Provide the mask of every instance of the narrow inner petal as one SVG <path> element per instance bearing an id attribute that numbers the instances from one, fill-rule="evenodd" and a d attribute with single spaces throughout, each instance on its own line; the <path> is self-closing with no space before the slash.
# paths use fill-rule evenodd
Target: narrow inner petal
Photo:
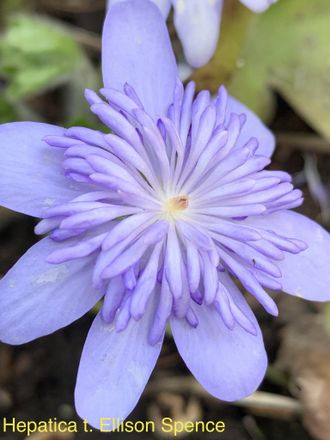
<path id="1" fill-rule="evenodd" d="M 85 186 L 86 192 L 73 199 L 46 209 L 36 232 L 49 234 L 52 239 L 61 243 L 61 248 L 51 253 L 46 261 L 55 264 L 94 255 L 93 285 L 106 291 L 102 319 L 113 323 L 117 332 L 123 332 L 133 320 L 138 321 L 143 318 L 150 301 L 155 297 L 157 305 L 149 336 L 149 342 L 154 345 L 162 339 L 166 325 L 171 316 L 184 320 L 193 328 L 199 325 L 198 307 L 211 307 L 219 314 L 225 326 L 232 331 L 237 325 L 254 336 L 256 327 L 236 303 L 232 291 L 224 286 L 221 275 L 238 279 L 243 287 L 258 300 L 269 313 L 277 315 L 277 307 L 265 288 L 277 290 L 282 288 L 282 274 L 279 265 L 287 253 L 296 254 L 307 249 L 303 242 L 283 235 L 272 227 L 268 229 L 250 226 L 249 219 L 266 218 L 270 213 L 299 205 L 302 200 L 301 192 L 294 189 L 286 173 L 264 170 L 271 160 L 259 153 L 259 131 L 251 133 L 251 138 L 242 142 L 240 138 L 249 115 L 229 112 L 227 93 L 223 87 L 214 101 L 208 92 L 202 91 L 193 99 L 195 87 L 191 82 L 184 91 L 182 83 L 178 80 L 173 102 L 167 113 L 155 121 L 144 109 L 134 88 L 126 83 L 123 92 L 113 89 L 102 89 L 103 100 L 93 92 L 85 92 L 92 110 L 112 132 L 104 133 L 74 126 L 61 136 L 51 136 L 45 139 L 50 146 L 63 150 L 63 167 L 67 178 Z"/>

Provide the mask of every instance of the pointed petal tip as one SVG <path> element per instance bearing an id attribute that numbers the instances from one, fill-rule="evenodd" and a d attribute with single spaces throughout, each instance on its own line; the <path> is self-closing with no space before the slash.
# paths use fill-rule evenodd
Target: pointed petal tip
<path id="1" fill-rule="evenodd" d="M 273 300 L 273 299 L 269 297 L 270 301 L 269 299 L 268 304 L 265 304 L 264 307 L 266 311 L 270 314 L 275 317 L 278 317 L 279 313 L 279 312 L 278 308 L 276 304 Z"/>
<path id="2" fill-rule="evenodd" d="M 296 212 L 288 210 L 283 210 L 275 213 L 257 217 L 250 217 L 246 222 L 254 227 L 266 228 L 275 232 L 289 239 L 297 239 L 300 244 L 301 238 L 308 247 L 300 253 L 293 253 L 285 252 L 285 258 L 277 263 L 282 272 L 282 277 L 281 282 L 283 286 L 283 291 L 289 294 L 309 300 L 322 302 L 330 300 L 330 237 L 329 232 L 307 217 Z"/>

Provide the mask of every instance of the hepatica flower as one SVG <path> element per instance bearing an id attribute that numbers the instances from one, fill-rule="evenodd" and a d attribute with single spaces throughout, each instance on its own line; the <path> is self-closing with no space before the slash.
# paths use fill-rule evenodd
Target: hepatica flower
<path id="1" fill-rule="evenodd" d="M 177 33 L 182 43 L 186 59 L 191 66 L 195 67 L 199 67 L 205 64 L 210 60 L 214 53 L 218 42 L 223 4 L 225 0 L 152 0 L 159 7 L 165 18 L 167 17 L 172 5 L 174 9 L 174 22 Z M 259 13 L 263 12 L 271 5 L 277 2 L 277 0 L 240 0 L 240 2 L 253 11 Z M 110 5 L 128 0 L 108 0 L 108 5 Z M 141 7 L 138 3 L 136 7 Z"/>
<path id="2" fill-rule="evenodd" d="M 330 240 L 327 232 L 307 218 L 289 210 L 302 204 L 302 193 L 292 187 L 290 176 L 283 172 L 266 170 L 274 145 L 273 137 L 256 116 L 221 89 L 214 100 L 206 90 L 196 96 L 193 82 L 184 89 L 177 77 L 177 69 L 164 21 L 158 9 L 147 0 L 132 0 L 112 6 L 106 20 L 103 36 L 103 74 L 105 87 L 100 95 L 88 90 L 86 96 L 92 111 L 105 125 L 104 132 L 78 127 L 68 129 L 31 122 L 5 124 L 0 127 L 0 201 L 8 208 L 40 218 L 35 233 L 48 235 L 29 250 L 0 282 L 0 340 L 12 344 L 21 344 L 50 333 L 76 320 L 102 299 L 101 309 L 91 327 L 81 358 L 75 394 L 77 412 L 97 428 L 101 417 L 125 418 L 135 406 L 159 356 L 166 325 L 170 325 L 176 345 L 188 367 L 200 383 L 214 396 L 229 401 L 244 397 L 256 389 L 264 376 L 267 360 L 259 326 L 238 285 L 237 281 L 272 315 L 277 315 L 277 307 L 267 289 L 284 291 L 310 300 L 325 300 L 330 298 Z"/>

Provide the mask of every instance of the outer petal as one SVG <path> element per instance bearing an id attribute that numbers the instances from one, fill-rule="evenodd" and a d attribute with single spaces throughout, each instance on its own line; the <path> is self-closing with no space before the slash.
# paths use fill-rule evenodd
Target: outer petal
<path id="1" fill-rule="evenodd" d="M 153 0 L 154 3 L 158 6 L 162 13 L 165 18 L 167 18 L 169 12 L 171 7 L 171 0 Z"/>
<path id="2" fill-rule="evenodd" d="M 240 0 L 242 4 L 243 4 L 249 8 L 253 11 L 258 13 L 263 12 L 270 6 L 278 1 L 276 0 Z"/>
<path id="3" fill-rule="evenodd" d="M 282 283 L 284 291 L 290 294 L 310 300 L 319 301 L 326 301 L 330 300 L 330 236 L 328 232 L 319 225 L 308 218 L 302 215 L 292 211 L 283 211 L 268 215 L 248 218 L 246 222 L 251 225 L 275 231 L 280 235 L 301 240 L 308 244 L 308 249 L 300 253 L 294 255 L 287 253 L 284 260 L 275 262 L 282 272 L 282 280 L 278 280 Z"/>
<path id="4" fill-rule="evenodd" d="M 185 321 L 172 318 L 171 325 L 174 338 L 179 351 L 187 366 L 196 378 L 209 393 L 222 400 L 231 401 L 242 398 L 252 393 L 258 386 L 263 378 L 267 364 L 267 359 L 259 326 L 253 314 L 241 293 L 227 275 L 222 275 L 221 280 L 229 290 L 236 303 L 247 316 L 251 317 L 257 329 L 257 336 L 251 335 L 236 324 L 233 330 L 229 330 L 213 307 L 195 306 L 195 312 L 200 323 L 196 329 L 191 328 Z"/>
<path id="5" fill-rule="evenodd" d="M 113 324 L 105 324 L 99 314 L 95 319 L 86 340 L 79 368 L 75 393 L 75 403 L 78 414 L 83 418 L 87 420 L 89 424 L 100 429 L 100 418 L 125 419 L 135 407 L 155 365 L 161 349 L 161 343 L 151 346 L 148 342 L 148 335 L 155 308 L 149 306 L 144 316 L 139 322 L 132 320 L 123 332 L 117 333 Z M 116 429 L 116 424 L 110 424 L 106 429 Z"/>
<path id="6" fill-rule="evenodd" d="M 61 164 L 63 152 L 49 146 L 41 140 L 47 135 L 61 135 L 65 129 L 47 124 L 28 122 L 16 122 L 0 125 L 0 161 L 1 165 L 0 182 L 0 203 L 10 209 L 30 215 L 40 217 L 42 210 L 50 205 L 63 202 L 76 196 L 79 192 L 79 185 L 70 181 L 64 176 Z"/>
<path id="7" fill-rule="evenodd" d="M 158 6 L 162 13 L 165 19 L 167 17 L 170 10 L 171 4 L 171 0 L 150 0 L 152 1 Z M 108 0 L 108 7 L 120 2 L 126 1 L 128 0 Z"/>
<path id="8" fill-rule="evenodd" d="M 241 132 L 239 139 L 239 146 L 243 146 L 249 139 L 253 137 L 257 139 L 259 143 L 259 147 L 256 153 L 269 157 L 272 155 L 275 148 L 275 138 L 273 134 L 264 124 L 257 115 L 250 110 L 244 105 L 235 98 L 230 96 L 228 99 L 227 113 L 229 118 L 230 113 L 245 114 L 247 119 Z"/>
<path id="9" fill-rule="evenodd" d="M 194 67 L 199 67 L 207 63 L 215 52 L 219 36 L 220 26 L 220 19 L 222 10 L 223 0 L 215 0 L 211 1 L 205 0 L 191 0 L 187 1 L 179 0 L 173 0 L 175 10 L 174 21 L 176 29 L 182 43 L 187 61 Z"/>
<path id="10" fill-rule="evenodd" d="M 46 237 L 29 249 L 18 262 L 4 277 L 0 282 L 0 340 L 10 344 L 21 344 L 51 333 L 69 324 L 80 317 L 93 307 L 102 295 L 102 291 L 98 292 L 91 287 L 92 271 L 94 264 L 94 258 L 92 257 L 57 265 L 48 264 L 45 260 L 47 256 L 59 246 Z"/>
<path id="11" fill-rule="evenodd" d="M 103 77 L 105 86 L 114 88 L 122 91 L 124 84 L 128 83 L 133 86 L 147 111 L 153 116 L 165 114 L 173 99 L 177 76 L 177 68 L 165 22 L 158 8 L 148 0 L 128 0 L 114 5 L 110 8 L 105 23 L 103 33 L 103 46 L 102 57 Z"/>

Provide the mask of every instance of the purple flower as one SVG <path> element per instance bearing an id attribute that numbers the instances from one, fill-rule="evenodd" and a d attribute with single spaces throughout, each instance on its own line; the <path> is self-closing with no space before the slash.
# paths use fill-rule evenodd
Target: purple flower
<path id="1" fill-rule="evenodd" d="M 208 62 L 214 54 L 217 44 L 219 36 L 221 18 L 224 0 L 151 0 L 159 7 L 165 18 L 167 17 L 172 4 L 174 9 L 174 23 L 179 37 L 182 43 L 186 58 L 189 64 L 194 67 L 200 67 Z M 263 12 L 271 5 L 277 2 L 277 0 L 240 0 L 240 2 L 253 11 L 259 13 Z M 127 0 L 108 0 L 108 4 L 112 5 L 116 3 L 125 1 Z M 141 6 L 137 3 L 137 7 Z"/>
<path id="2" fill-rule="evenodd" d="M 12 344 L 21 344 L 55 331 L 79 318 L 103 298 L 102 307 L 89 332 L 80 363 L 75 394 L 77 412 L 97 428 L 101 417 L 125 418 L 135 406 L 149 378 L 160 352 L 166 325 L 170 324 L 175 342 L 188 367 L 202 385 L 214 396 L 229 401 L 244 397 L 256 389 L 264 376 L 267 360 L 259 325 L 235 282 L 237 278 L 270 314 L 277 315 L 276 305 L 265 289 L 280 290 L 308 299 L 324 301 L 330 298 L 330 240 L 327 232 L 308 218 L 288 210 L 302 204 L 302 193 L 292 187 L 290 176 L 283 172 L 265 170 L 274 147 L 274 138 L 255 115 L 221 89 L 214 100 L 206 90 L 196 96 L 193 82 L 184 89 L 177 77 L 177 70 L 164 20 L 156 7 L 147 0 L 131 0 L 112 7 L 105 24 L 103 36 L 103 99 L 90 90 L 85 93 L 92 110 L 107 127 L 105 133 L 81 127 L 65 128 L 31 122 L 13 123 L 0 126 L 0 201 L 6 207 L 42 219 L 36 228 L 36 233 L 49 235 L 29 250 L 1 281 L 0 300 L 0 340 Z"/>

